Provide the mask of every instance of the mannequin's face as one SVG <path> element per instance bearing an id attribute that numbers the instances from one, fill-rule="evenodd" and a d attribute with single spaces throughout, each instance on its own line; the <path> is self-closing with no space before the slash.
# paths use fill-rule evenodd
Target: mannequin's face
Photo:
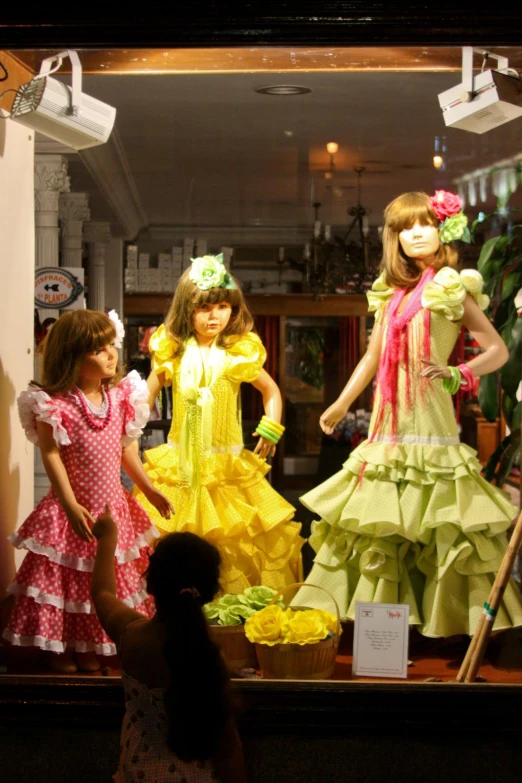
<path id="1" fill-rule="evenodd" d="M 415 222 L 411 227 L 403 229 L 399 234 L 399 241 L 403 252 L 407 257 L 424 262 L 428 265 L 433 259 L 440 246 L 440 242 L 438 228 L 432 225 Z"/>
<path id="2" fill-rule="evenodd" d="M 96 350 L 85 354 L 79 369 L 79 380 L 100 381 L 104 379 L 112 378 L 116 373 L 118 357 L 118 353 L 113 343 L 111 343 Z"/>
<path id="3" fill-rule="evenodd" d="M 231 316 L 232 310 L 231 304 L 227 301 L 215 303 L 206 303 L 199 306 L 195 309 L 193 316 L 193 325 L 196 338 L 199 342 L 210 342 L 225 329 L 229 322 Z"/>

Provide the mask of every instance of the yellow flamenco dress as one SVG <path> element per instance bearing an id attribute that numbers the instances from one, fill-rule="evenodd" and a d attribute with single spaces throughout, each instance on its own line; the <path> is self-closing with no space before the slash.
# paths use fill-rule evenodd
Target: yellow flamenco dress
<path id="1" fill-rule="evenodd" d="M 145 469 L 153 483 L 172 503 L 176 514 L 165 520 L 135 487 L 134 494 L 162 533 L 188 531 L 205 538 L 218 546 L 223 558 L 221 586 L 225 593 L 239 593 L 249 586 L 262 584 L 277 589 L 299 580 L 301 573 L 301 548 L 304 541 L 300 536 L 301 525 L 292 520 L 295 509 L 276 492 L 264 477 L 270 469 L 268 463 L 243 447 L 239 395 L 241 382 L 255 382 L 264 364 L 266 353 L 259 337 L 252 332 L 242 336 L 228 349 L 220 348 L 214 343 L 204 364 L 196 339 L 190 338 L 186 343 L 182 355 L 174 357 L 176 345 L 162 324 L 150 339 L 153 369 L 173 391 L 173 416 L 168 443 L 145 452 Z"/>
<path id="2" fill-rule="evenodd" d="M 388 288 L 380 277 L 368 293 L 369 307 L 383 323 L 384 335 L 369 437 L 352 452 L 340 471 L 301 498 L 302 503 L 322 518 L 313 524 L 310 542 L 317 555 L 306 582 L 326 588 L 337 600 L 343 619 L 354 619 L 356 602 L 409 603 L 411 621 L 425 637 L 443 637 L 474 632 L 507 546 L 506 532 L 518 512 L 503 493 L 481 477 L 481 466 L 472 447 L 460 443 L 451 395 L 443 390 L 441 379 L 430 381 L 420 377 L 423 357 L 446 365 L 460 330 L 464 299 L 469 292 L 484 310 L 489 300 L 482 292 L 482 278 L 474 269 L 458 273 L 447 266 L 434 274 L 433 269 L 420 281 L 417 296 L 418 308 L 405 317 L 397 327 L 403 341 L 401 351 L 393 357 L 397 370 L 391 370 L 396 386 L 395 406 L 389 404 L 384 393 L 382 367 L 394 325 L 393 304 L 400 290 Z M 494 630 L 522 625 L 522 608 L 519 590 L 513 581 L 507 587 Z M 328 609 L 315 590 L 303 586 L 293 603 Z M 403 318 L 395 303 L 395 318 Z"/>

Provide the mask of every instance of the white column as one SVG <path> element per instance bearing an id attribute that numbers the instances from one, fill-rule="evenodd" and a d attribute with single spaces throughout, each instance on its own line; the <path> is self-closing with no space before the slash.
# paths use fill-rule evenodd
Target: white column
<path id="1" fill-rule="evenodd" d="M 59 198 L 61 192 L 68 192 L 70 185 L 67 173 L 67 159 L 62 155 L 36 154 L 34 158 L 34 189 L 35 229 L 35 268 L 59 266 Z M 49 481 L 42 462 L 40 450 L 35 448 L 34 481 L 35 503 L 39 501 L 47 492 L 49 487 Z M 60 311 L 52 309 L 40 310 L 40 318 L 58 318 Z M 40 376 L 39 363 L 35 357 L 34 375 L 38 380 Z"/>
<path id="2" fill-rule="evenodd" d="M 12 580 L 23 554 L 9 543 L 7 538 L 33 510 L 33 447 L 27 440 L 19 421 L 16 400 L 33 376 L 34 330 L 34 133 L 23 126 L 6 119 L 0 121 L 0 235 L 1 239 L 0 268 L 3 294 L 0 312 L 0 469 L 0 601 L 4 596 L 4 590 Z"/>
<path id="3" fill-rule="evenodd" d="M 89 245 L 88 301 L 89 308 L 95 310 L 105 310 L 105 257 L 107 246 L 111 242 L 110 223 L 106 222 L 92 222 L 85 225 L 85 238 Z"/>
<path id="4" fill-rule="evenodd" d="M 85 193 L 62 193 L 59 198 L 59 214 L 61 230 L 61 266 L 81 268 L 82 264 L 83 223 L 90 220 L 90 211 L 88 205 L 89 196 Z"/>

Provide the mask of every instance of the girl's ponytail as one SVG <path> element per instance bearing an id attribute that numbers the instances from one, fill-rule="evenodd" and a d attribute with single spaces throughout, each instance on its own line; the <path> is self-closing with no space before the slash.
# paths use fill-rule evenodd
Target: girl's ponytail
<path id="1" fill-rule="evenodd" d="M 168 720 L 168 746 L 182 761 L 208 760 L 216 754 L 222 741 L 224 729 L 231 714 L 228 671 L 219 649 L 212 640 L 202 606 L 213 599 L 219 588 L 220 554 L 212 544 L 190 533 L 174 533 L 162 538 L 151 557 L 147 577 L 148 590 L 155 598 L 158 614 L 165 628 L 165 658 L 170 671 L 171 683 L 166 693 L 165 703 Z"/>

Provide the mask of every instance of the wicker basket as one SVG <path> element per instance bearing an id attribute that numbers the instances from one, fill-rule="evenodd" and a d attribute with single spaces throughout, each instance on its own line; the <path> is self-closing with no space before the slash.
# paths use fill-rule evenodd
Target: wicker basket
<path id="1" fill-rule="evenodd" d="M 323 588 L 306 583 L 306 587 L 312 587 L 327 593 L 330 597 L 335 608 L 337 620 L 336 634 L 326 639 L 312 644 L 301 645 L 294 643 L 288 644 L 280 643 L 272 646 L 256 643 L 255 647 L 261 670 L 261 676 L 266 679 L 327 679 L 333 674 L 340 635 L 340 616 L 337 603 L 331 594 Z M 290 589 L 301 587 L 304 583 L 297 583 L 284 588 L 272 599 L 271 604 L 275 603 L 277 599 Z M 292 606 L 293 609 L 307 609 L 312 607 Z"/>
<path id="2" fill-rule="evenodd" d="M 258 668 L 258 662 L 255 645 L 248 640 L 245 634 L 244 625 L 224 626 L 210 625 L 211 636 L 220 647 L 230 669 L 235 670 L 240 670 L 244 668 Z"/>

